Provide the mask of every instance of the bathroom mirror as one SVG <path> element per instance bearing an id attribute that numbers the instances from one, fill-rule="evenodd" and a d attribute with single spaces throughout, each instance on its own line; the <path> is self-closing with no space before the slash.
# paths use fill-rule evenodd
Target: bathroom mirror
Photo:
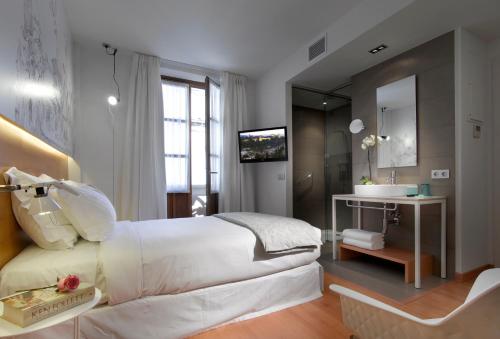
<path id="1" fill-rule="evenodd" d="M 416 107 L 416 75 L 408 77 L 381 87 L 377 88 L 377 135 L 379 142 L 377 149 L 377 167 L 382 168 L 417 166 L 417 130 Z"/>

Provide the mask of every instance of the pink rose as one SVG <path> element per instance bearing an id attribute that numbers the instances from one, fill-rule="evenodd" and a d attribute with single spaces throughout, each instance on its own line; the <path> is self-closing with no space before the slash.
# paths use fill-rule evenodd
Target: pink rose
<path id="1" fill-rule="evenodd" d="M 57 286 L 59 292 L 73 291 L 73 290 L 77 289 L 80 283 L 79 277 L 75 275 L 69 275 L 67 276 L 59 279 Z"/>

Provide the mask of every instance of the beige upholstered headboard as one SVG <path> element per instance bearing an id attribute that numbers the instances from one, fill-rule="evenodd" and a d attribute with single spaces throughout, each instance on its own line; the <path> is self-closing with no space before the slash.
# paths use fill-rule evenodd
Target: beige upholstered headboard
<path id="1" fill-rule="evenodd" d="M 1 115 L 0 116 L 0 184 L 5 184 L 3 174 L 8 168 L 14 166 L 23 171 L 36 175 L 45 173 L 55 178 L 67 178 L 68 172 L 68 157 L 30 134 L 14 123 Z M 11 199 L 9 193 L 0 193 L 0 268 L 19 253 L 30 241 L 26 235 L 18 225 L 13 214 L 11 207 Z"/>

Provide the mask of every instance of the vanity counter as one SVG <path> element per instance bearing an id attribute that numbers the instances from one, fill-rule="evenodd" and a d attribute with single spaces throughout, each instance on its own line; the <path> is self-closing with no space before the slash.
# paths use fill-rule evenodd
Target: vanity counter
<path id="1" fill-rule="evenodd" d="M 446 201 L 446 196 L 420 196 L 410 197 L 402 196 L 396 197 L 392 196 L 388 197 L 380 196 L 370 196 L 351 194 L 343 194 L 341 195 L 333 195 L 332 198 L 336 200 L 354 201 L 363 202 L 393 203 L 398 204 L 429 204 L 440 203 L 440 201 Z"/>

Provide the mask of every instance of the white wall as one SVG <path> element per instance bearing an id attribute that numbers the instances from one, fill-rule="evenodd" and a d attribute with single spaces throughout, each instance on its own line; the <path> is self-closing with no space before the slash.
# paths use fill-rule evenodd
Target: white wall
<path id="1" fill-rule="evenodd" d="M 113 58 L 105 54 L 104 48 L 99 43 L 84 41 L 78 41 L 73 44 L 74 56 L 75 116 L 75 152 L 74 161 L 69 161 L 70 178 L 93 185 L 101 190 L 114 202 L 114 194 L 117 186 L 112 184 L 118 180 L 118 168 L 121 162 L 120 156 L 121 152 L 119 140 L 123 140 L 121 133 L 124 127 L 124 117 L 127 111 L 129 82 L 132 57 L 132 52 L 124 49 L 119 49 L 116 59 L 117 63 L 117 80 L 120 86 L 121 102 L 116 106 L 112 108 L 116 118 L 115 128 L 114 177 L 113 173 L 113 149 L 112 126 L 106 99 L 111 94 L 115 94 L 115 86 L 112 79 Z M 199 81 L 204 81 L 206 74 L 217 80 L 219 76 L 218 72 L 168 61 L 162 61 L 162 74 Z M 247 83 L 247 93 L 250 128 L 255 126 L 255 82 L 249 79 Z M 247 166 L 254 167 L 253 163 Z"/>
<path id="2" fill-rule="evenodd" d="M 256 84 L 256 126 L 260 128 L 287 125 L 288 129 L 289 151 L 289 161 L 285 163 L 268 163 L 256 164 L 257 178 L 256 192 L 257 196 L 257 208 L 259 212 L 292 216 L 292 165 L 293 161 L 291 113 L 292 109 L 291 98 L 291 79 L 312 65 L 307 60 L 308 43 L 302 47 L 259 79 Z M 374 27 L 411 3 L 413 0 L 383 0 L 377 1 L 365 0 L 325 30 L 327 34 L 327 52 L 325 56 L 332 53 Z M 286 175 L 286 180 L 280 180 L 279 175 Z"/>
<path id="3" fill-rule="evenodd" d="M 456 272 L 467 272 L 481 266 L 492 262 L 490 237 L 491 231 L 492 202 L 491 198 L 492 192 L 492 132 L 491 128 L 492 120 L 489 103 L 489 70 L 486 43 L 464 29 L 456 29 L 455 34 L 455 113 L 456 163 Z M 478 120 L 482 130 L 480 139 L 473 138 L 473 129 L 474 123 L 470 119 Z"/>
<path id="4" fill-rule="evenodd" d="M 79 167 L 79 172 L 75 168 L 73 177 L 79 174 L 81 178 L 75 178 L 92 185 L 103 191 L 114 202 L 113 167 L 113 158 L 115 165 L 115 172 L 120 163 L 118 156 L 113 157 L 113 132 L 110 115 L 108 111 L 107 97 L 116 91 L 112 78 L 113 64 L 113 58 L 107 55 L 100 43 L 80 41 L 73 44 L 74 56 L 75 91 L 75 154 L 74 159 Z M 128 94 L 128 88 L 132 55 L 130 51 L 119 49 L 116 58 L 117 64 L 116 77 L 120 86 L 121 102 L 116 106 L 112 108 L 116 118 L 115 129 L 115 140 L 121 140 L 119 136 L 123 125 L 123 118 L 127 110 Z M 119 154 L 120 144 L 115 142 L 115 155 Z"/>
<path id="5" fill-rule="evenodd" d="M 491 100 L 493 119 L 493 159 L 493 213 L 493 217 L 491 237 L 493 241 L 492 245 L 493 263 L 496 267 L 500 267 L 500 208 L 497 207 L 500 206 L 500 151 L 500 39 L 490 43 L 488 47 L 488 54 L 491 72 Z"/>

